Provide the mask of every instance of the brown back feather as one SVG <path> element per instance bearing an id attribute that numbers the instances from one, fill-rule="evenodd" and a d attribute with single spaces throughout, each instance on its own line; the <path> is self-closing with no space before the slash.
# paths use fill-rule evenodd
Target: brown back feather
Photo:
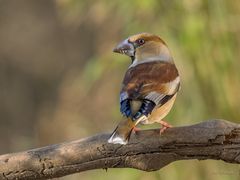
<path id="1" fill-rule="evenodd" d="M 125 75 L 123 82 L 123 86 L 122 91 L 126 91 L 128 94 L 130 98 L 135 99 L 142 98 L 152 91 L 155 91 L 163 94 L 167 94 L 168 88 L 167 90 L 165 84 L 172 81 L 178 76 L 178 72 L 175 65 L 171 63 L 165 62 L 147 62 L 149 63 L 144 63 L 128 69 L 128 70 Z"/>

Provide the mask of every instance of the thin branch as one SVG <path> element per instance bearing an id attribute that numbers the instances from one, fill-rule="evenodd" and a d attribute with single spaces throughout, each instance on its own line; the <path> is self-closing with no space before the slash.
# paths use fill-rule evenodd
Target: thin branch
<path id="1" fill-rule="evenodd" d="M 132 134 L 130 141 L 127 145 L 116 145 L 107 143 L 110 134 L 101 134 L 81 140 L 54 145 L 49 146 L 37 149 L 29 150 L 24 152 L 8 154 L 0 156 L 0 179 L 46 179 L 58 177 L 93 169 L 122 168 L 134 168 L 146 171 L 153 171 L 158 170 L 170 163 L 178 160 L 197 159 L 201 160 L 208 159 L 222 160 L 229 163 L 240 164 L 240 125 L 222 120 L 210 120 L 196 125 L 171 128 L 165 131 L 163 135 L 159 136 L 159 130 L 148 130 L 140 131 L 136 134 Z"/>

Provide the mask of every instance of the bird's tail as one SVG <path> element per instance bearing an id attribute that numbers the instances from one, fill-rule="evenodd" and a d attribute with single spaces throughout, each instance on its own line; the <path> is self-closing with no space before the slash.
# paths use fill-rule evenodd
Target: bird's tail
<path id="1" fill-rule="evenodd" d="M 108 140 L 108 143 L 119 144 L 127 144 L 130 137 L 132 131 L 135 125 L 135 123 L 131 118 L 127 118 L 129 119 L 126 119 L 120 122 L 116 128 L 113 132 Z"/>

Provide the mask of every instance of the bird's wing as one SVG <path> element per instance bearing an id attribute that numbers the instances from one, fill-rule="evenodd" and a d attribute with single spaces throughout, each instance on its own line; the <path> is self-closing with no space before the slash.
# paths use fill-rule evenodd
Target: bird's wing
<path id="1" fill-rule="evenodd" d="M 163 62 L 150 62 L 148 63 L 144 63 L 134 66 L 136 67 L 129 68 L 127 72 L 123 81 L 123 85 L 122 90 L 120 96 L 121 107 L 121 111 L 125 116 L 126 109 L 129 110 L 126 105 L 128 101 L 132 100 L 136 100 L 149 101 L 156 105 L 160 106 L 166 102 L 178 91 L 180 84 L 180 79 L 175 65 L 171 63 Z M 153 108 L 151 104 L 151 110 L 146 110 L 151 111 Z M 150 113 L 152 112 L 145 112 Z M 146 103 L 149 104 L 149 102 Z"/>

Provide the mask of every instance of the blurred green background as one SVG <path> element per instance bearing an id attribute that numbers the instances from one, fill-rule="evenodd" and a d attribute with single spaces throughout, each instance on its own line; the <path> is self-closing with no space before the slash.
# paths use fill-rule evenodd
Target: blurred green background
<path id="1" fill-rule="evenodd" d="M 0 0 L 0 154 L 20 151 L 60 142 L 73 140 L 104 132 L 111 132 L 121 118 L 119 111 L 118 97 L 122 78 L 130 62 L 129 58 L 112 53 L 113 47 L 120 41 L 131 35 L 141 32 L 150 32 L 160 35 L 168 44 L 171 50 L 182 79 L 182 87 L 173 109 L 166 119 L 175 126 L 192 124 L 213 118 L 221 118 L 236 122 L 240 122 L 240 92 L 240 1 L 235 0 L 174 0 L 170 1 L 162 0 L 135 0 L 129 1 L 111 0 Z M 159 171 L 148 173 L 132 169 L 121 169 L 95 170 L 60 178 L 66 180 L 87 179 L 85 180 L 100 179 L 130 180 L 185 179 L 197 180 L 208 179 L 231 180 L 240 179 L 240 166 L 225 163 L 221 161 L 203 161 L 194 160 L 176 162 L 171 164 Z"/>

